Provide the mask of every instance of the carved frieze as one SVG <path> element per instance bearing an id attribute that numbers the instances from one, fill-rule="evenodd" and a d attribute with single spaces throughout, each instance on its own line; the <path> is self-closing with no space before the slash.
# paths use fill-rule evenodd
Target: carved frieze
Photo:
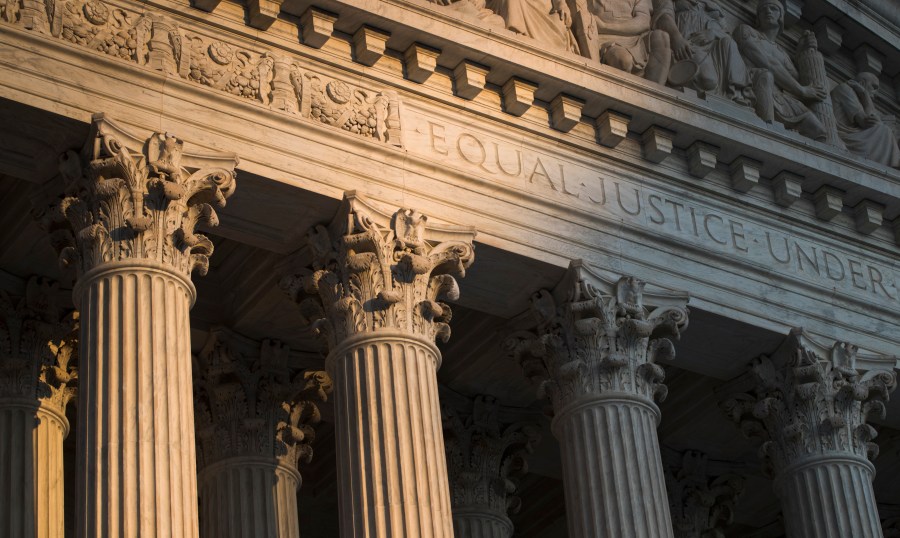
<path id="1" fill-rule="evenodd" d="M 815 456 L 854 456 L 862 459 L 876 457 L 879 448 L 874 442 L 877 432 L 868 422 L 870 416 L 883 417 L 890 392 L 896 387 L 896 373 L 888 370 L 858 371 L 856 364 L 858 348 L 843 342 L 837 342 L 830 349 L 813 342 L 800 329 L 794 329 L 775 353 L 759 357 L 751 363 L 749 372 L 734 382 L 735 393 L 722 402 L 721 407 L 747 437 L 762 440 L 760 452 L 764 469 L 769 475 L 778 475 L 785 467 Z"/>
<path id="2" fill-rule="evenodd" d="M 528 423 L 502 424 L 499 418 L 499 406 L 496 399 L 481 394 L 472 401 L 471 410 L 462 412 L 445 405 L 442 411 L 452 506 L 454 510 L 465 509 L 483 510 L 505 518 L 508 511 L 516 513 L 521 505 L 521 499 L 515 495 L 519 480 L 528 470 L 526 456 L 532 452 L 540 437 L 537 425 Z"/>
<path id="3" fill-rule="evenodd" d="M 581 261 L 572 263 L 562 283 L 553 291 L 541 290 L 532 297 L 532 309 L 538 323 L 536 332 L 517 333 L 506 341 L 507 349 L 520 363 L 527 377 L 537 384 L 539 397 L 548 397 L 556 413 L 583 397 L 608 392 L 622 392 L 660 401 L 665 398 L 667 390 L 663 382 L 665 374 L 658 362 L 674 358 L 674 347 L 670 338 L 677 338 L 688 324 L 687 296 L 664 293 L 651 298 L 659 301 L 654 308 L 645 304 L 645 283 L 633 277 L 624 277 L 613 283 L 594 275 Z"/>
<path id="4" fill-rule="evenodd" d="M 24 297 L 15 297 L 0 290 L 0 398 L 13 398 L 53 407 L 60 414 L 64 414 L 65 407 L 75 397 L 77 388 L 78 312 L 66 314 L 57 302 L 58 284 L 42 278 L 33 277 L 27 282 Z"/>
<path id="5" fill-rule="evenodd" d="M 256 457 L 277 459 L 280 464 L 296 469 L 299 461 L 309 462 L 313 455 L 311 444 L 315 437 L 314 427 L 321 419 L 318 403 L 326 401 L 333 388 L 330 377 L 323 371 L 300 371 L 291 367 L 288 360 L 290 349 L 280 342 L 268 340 L 262 341 L 256 354 L 245 355 L 230 341 L 235 337 L 223 328 L 211 332 L 205 346 L 195 360 L 195 404 L 198 469 L 232 457 Z"/>
<path id="6" fill-rule="evenodd" d="M 216 89 L 293 115 L 397 146 L 401 146 L 400 103 L 397 92 L 374 90 L 328 77 L 303 68 L 289 56 L 270 51 L 253 51 L 190 31 L 182 27 L 171 17 L 151 11 L 135 12 L 96 0 L 69 0 L 46 5 L 40 0 L 25 0 L 25 4 L 38 4 L 45 20 L 34 23 L 35 28 L 72 43 L 158 71 Z M 18 0 L 10 0 L 0 6 L 0 20 L 27 26 L 26 10 L 18 10 Z"/>
<path id="7" fill-rule="evenodd" d="M 666 466 L 666 481 L 675 535 L 679 538 L 726 538 L 725 529 L 732 523 L 736 504 L 744 488 L 744 479 L 734 474 L 726 474 L 719 476 L 711 476 L 707 469 L 707 455 L 697 451 L 685 451 L 678 465 Z"/>
<path id="8" fill-rule="evenodd" d="M 205 275 L 214 245 L 209 239 L 195 231 L 200 223 L 214 227 L 218 222 L 214 207 L 222 207 L 235 188 L 234 168 L 238 159 L 232 155 L 198 155 L 184 152 L 184 141 L 169 133 L 155 133 L 146 140 L 136 139 L 102 114 L 94 115 L 89 136 L 81 152 L 68 151 L 60 157 L 60 174 L 65 184 L 65 195 L 51 204 L 36 209 L 36 216 L 43 227 L 49 231 L 53 245 L 60 253 L 60 262 L 65 267 L 74 267 L 79 276 L 107 262 L 126 260 L 146 260 L 163 264 L 188 277 L 193 270 Z"/>
<path id="9" fill-rule="evenodd" d="M 465 271 L 474 261 L 474 228 L 431 225 L 427 216 L 413 209 L 403 208 L 388 217 L 353 193 L 348 193 L 331 224 L 315 226 L 308 234 L 312 265 L 310 270 L 285 277 L 281 282 L 282 287 L 298 304 L 307 324 L 326 337 L 330 350 L 350 335 L 392 329 L 433 341 L 437 336 L 445 341 L 449 338 L 451 309 L 444 301 L 458 299 L 459 291 L 455 277 L 465 277 Z"/>

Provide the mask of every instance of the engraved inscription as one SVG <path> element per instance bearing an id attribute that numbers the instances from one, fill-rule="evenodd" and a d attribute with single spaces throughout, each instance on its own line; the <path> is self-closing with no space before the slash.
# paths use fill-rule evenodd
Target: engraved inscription
<path id="1" fill-rule="evenodd" d="M 605 219 L 624 221 L 635 224 L 637 228 L 674 238 L 812 282 L 821 287 L 838 290 L 884 303 L 900 302 L 894 268 L 858 256 L 707 207 L 701 201 L 693 201 L 647 187 L 640 178 L 620 175 L 573 161 L 568 161 L 441 121 L 419 118 L 414 132 L 410 133 L 409 149 L 477 173 L 481 176 L 537 196 L 579 206 Z"/>

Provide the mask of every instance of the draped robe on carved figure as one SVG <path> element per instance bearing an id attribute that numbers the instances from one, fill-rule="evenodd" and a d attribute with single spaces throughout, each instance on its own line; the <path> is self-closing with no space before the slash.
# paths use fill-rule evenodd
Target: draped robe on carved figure
<path id="1" fill-rule="evenodd" d="M 815 86 L 801 84 L 798 70 L 788 53 L 774 41 L 783 28 L 784 10 L 779 0 L 760 0 L 757 9 L 758 28 L 754 28 L 746 24 L 739 25 L 734 32 L 734 38 L 747 65 L 757 69 L 752 73 L 754 93 L 757 100 L 757 113 L 766 121 L 776 120 L 812 139 L 825 140 L 826 132 L 821 122 L 805 103 L 812 103 L 824 100 L 827 96 L 826 89 Z M 805 35 L 798 47 L 802 48 L 810 47 L 804 40 L 811 39 Z"/>
<path id="2" fill-rule="evenodd" d="M 697 73 L 687 85 L 699 91 L 712 93 L 747 105 L 743 90 L 750 85 L 748 69 L 735 42 L 725 29 L 725 21 L 719 6 L 711 0 L 654 0 L 654 27 L 668 33 L 674 58 L 678 61 L 691 60 L 698 65 Z"/>
<path id="3" fill-rule="evenodd" d="M 874 107 L 874 96 L 879 84 L 878 77 L 873 74 L 865 72 L 857 75 L 856 79 L 837 85 L 831 93 L 837 123 L 838 133 L 848 149 L 853 153 L 891 167 L 900 168 L 900 151 L 897 140 L 889 126 L 882 122 Z"/>
<path id="4" fill-rule="evenodd" d="M 487 0 L 486 7 L 496 13 L 504 19 L 507 29 L 530 37 L 538 41 L 543 45 L 578 52 L 578 47 L 570 30 L 571 18 L 568 7 L 564 0 Z"/>

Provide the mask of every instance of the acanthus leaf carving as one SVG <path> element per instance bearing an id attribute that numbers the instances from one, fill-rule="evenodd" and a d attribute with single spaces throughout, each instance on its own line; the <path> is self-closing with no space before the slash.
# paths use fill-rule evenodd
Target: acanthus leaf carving
<path id="1" fill-rule="evenodd" d="M 4 0 L 0 5 L 0 18 L 12 24 L 35 25 L 42 31 L 72 43 L 175 77 L 201 84 L 237 97 L 251 100 L 269 108 L 396 146 L 402 146 L 400 122 L 400 101 L 397 92 L 390 90 L 373 90 L 315 73 L 304 68 L 291 57 L 270 51 L 252 51 L 190 31 L 182 27 L 171 17 L 151 11 L 134 12 L 107 4 L 99 0 L 67 0 L 60 2 L 45 0 Z M 18 9 L 20 1 L 35 8 Z"/>
<path id="2" fill-rule="evenodd" d="M 725 530 L 733 521 L 736 504 L 744 489 L 744 479 L 736 474 L 724 474 L 720 476 L 711 476 L 707 470 L 708 457 L 701 452 L 690 450 L 683 453 L 679 465 L 669 465 L 666 469 L 666 480 L 675 536 L 679 538 L 726 538 Z"/>
<path id="3" fill-rule="evenodd" d="M 78 311 L 66 313 L 57 302 L 58 284 L 43 278 L 33 277 L 27 281 L 24 297 L 17 298 L 5 292 L 0 292 L 0 397 L 20 399 L 51 407 L 60 415 L 64 415 L 66 406 L 77 395 Z"/>
<path id="4" fill-rule="evenodd" d="M 825 455 L 852 456 L 862 459 L 877 457 L 878 447 L 873 441 L 877 432 L 867 423 L 870 416 L 883 417 L 889 396 L 896 386 L 896 373 L 888 370 L 859 371 L 856 364 L 858 348 L 842 341 L 828 348 L 813 341 L 800 329 L 794 329 L 774 354 L 761 356 L 751 362 L 748 372 L 733 382 L 737 390 L 722 401 L 721 406 L 730 419 L 738 425 L 746 436 L 761 441 L 760 451 L 764 472 L 775 477 L 785 468 L 806 458 Z"/>
<path id="5" fill-rule="evenodd" d="M 656 362 L 672 358 L 675 352 L 670 338 L 678 338 L 688 323 L 687 295 L 664 293 L 655 296 L 661 306 L 650 308 L 644 305 L 644 282 L 632 277 L 624 277 L 613 283 L 597 276 L 580 260 L 571 264 L 566 276 L 554 291 L 540 290 L 532 298 L 532 310 L 537 320 L 537 330 L 514 333 L 505 342 L 507 350 L 521 365 L 526 375 L 537 387 L 539 397 L 548 398 L 557 413 L 582 397 L 609 392 L 624 392 L 659 401 L 665 398 L 664 371 Z"/>
<path id="6" fill-rule="evenodd" d="M 516 495 L 519 479 L 528 472 L 526 456 L 533 452 L 535 445 L 541 440 L 537 424 L 524 422 L 504 424 L 499 420 L 499 405 L 494 397 L 479 395 L 472 400 L 471 408 L 461 412 L 447 405 L 442 409 L 452 506 L 454 510 L 482 510 L 503 518 L 518 511 L 522 500 Z"/>
<path id="7" fill-rule="evenodd" d="M 168 133 L 156 133 L 142 141 L 125 132 L 103 114 L 94 115 L 90 135 L 81 152 L 68 151 L 60 157 L 60 174 L 65 184 L 65 196 L 46 207 L 36 208 L 36 218 L 50 234 L 53 245 L 59 250 L 62 267 L 73 266 L 79 276 L 104 263 L 123 260 L 148 260 L 162 264 L 187 277 L 194 269 L 201 275 L 206 273 L 213 246 L 210 240 L 197 232 L 197 225 L 216 226 L 218 222 L 214 207 L 222 207 L 235 188 L 236 156 L 185 154 L 183 141 Z"/>
<path id="8" fill-rule="evenodd" d="M 307 234 L 313 267 L 281 279 L 281 286 L 298 305 L 307 325 L 325 337 L 330 350 L 350 335 L 387 329 L 397 330 L 432 341 L 436 338 L 446 341 L 450 334 L 449 324 L 451 309 L 444 301 L 457 300 L 459 292 L 455 277 L 465 277 L 465 271 L 474 261 L 474 228 L 428 225 L 428 217 L 412 209 L 399 209 L 390 218 L 353 193 L 347 193 L 332 224 L 316 226 Z"/>
<path id="9" fill-rule="evenodd" d="M 238 350 L 240 337 L 224 328 L 212 330 L 204 347 L 195 360 L 195 410 L 197 430 L 198 468 L 203 468 L 219 461 L 239 457 L 275 458 L 281 465 L 296 469 L 300 461 L 308 463 L 314 454 L 311 445 L 315 438 L 315 426 L 322 420 L 318 404 L 327 401 L 332 389 L 332 381 L 326 372 L 312 370 L 300 371 L 289 364 L 290 348 L 276 341 L 266 340 L 254 347 L 255 341 L 247 344 L 259 350 L 247 357 Z"/>

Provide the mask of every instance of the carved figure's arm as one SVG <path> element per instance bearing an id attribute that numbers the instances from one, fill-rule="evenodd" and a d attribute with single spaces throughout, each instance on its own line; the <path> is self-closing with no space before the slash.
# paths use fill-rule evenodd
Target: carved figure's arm
<path id="1" fill-rule="evenodd" d="M 654 0 L 654 13 L 656 17 L 654 25 L 654 29 L 658 29 L 666 32 L 669 36 L 671 49 L 676 60 L 685 60 L 692 57 L 692 50 L 689 42 L 682 34 L 677 26 L 674 16 L 674 8 L 672 0 Z"/>
<path id="2" fill-rule="evenodd" d="M 793 66 L 789 67 L 767 53 L 761 46 L 760 40 L 749 27 L 743 25 L 735 32 L 735 38 L 742 56 L 756 67 L 767 69 L 771 72 L 777 85 L 784 90 L 804 100 L 824 100 L 824 95 L 820 97 L 819 93 L 824 94 L 824 90 L 811 86 L 803 86 L 792 74 Z"/>

